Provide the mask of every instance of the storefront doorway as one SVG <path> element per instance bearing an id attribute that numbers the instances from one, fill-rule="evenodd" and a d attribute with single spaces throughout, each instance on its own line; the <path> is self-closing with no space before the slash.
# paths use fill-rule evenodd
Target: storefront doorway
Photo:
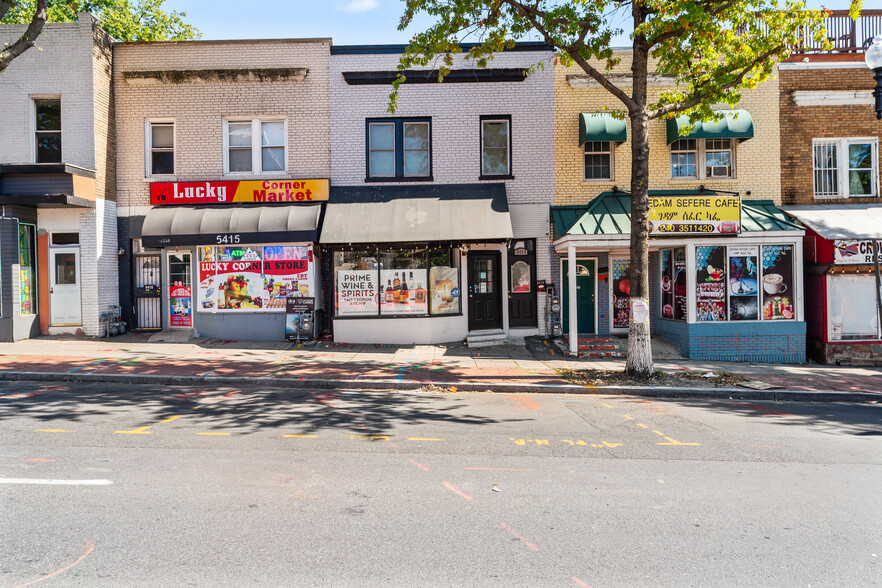
<path id="1" fill-rule="evenodd" d="M 74 248 L 50 249 L 50 286 L 49 290 L 50 314 L 50 321 L 52 326 L 73 326 L 82 324 L 80 283 L 79 279 L 80 271 L 79 249 Z"/>
<path id="2" fill-rule="evenodd" d="M 161 255 L 157 253 L 138 253 L 133 256 L 134 311 L 135 323 L 135 329 L 141 331 L 157 331 L 162 329 L 162 306 L 161 269 Z"/>
<path id="3" fill-rule="evenodd" d="M 587 260 L 577 260 L 576 275 L 577 328 L 579 334 L 589 334 L 596 333 L 596 260 L 592 259 Z M 563 320 L 562 324 L 565 332 L 569 329 L 569 288 L 568 283 L 569 279 L 568 262 L 564 259 L 562 267 Z"/>
<path id="4" fill-rule="evenodd" d="M 193 320 L 191 256 L 191 252 L 178 252 L 168 251 L 167 255 L 169 283 L 168 300 L 168 322 L 169 328 L 174 328 L 188 329 L 193 327 Z"/>
<path id="5" fill-rule="evenodd" d="M 509 289 L 508 293 L 509 313 L 509 326 L 514 328 L 521 327 L 537 327 L 537 299 L 535 278 L 536 264 L 535 239 L 524 239 L 511 242 L 508 253 L 509 275 Z"/>
<path id="6" fill-rule="evenodd" d="M 500 276 L 499 271 L 501 262 L 500 254 L 495 252 L 471 252 L 468 256 L 469 318 L 469 330 L 501 329 L 502 325 Z"/>

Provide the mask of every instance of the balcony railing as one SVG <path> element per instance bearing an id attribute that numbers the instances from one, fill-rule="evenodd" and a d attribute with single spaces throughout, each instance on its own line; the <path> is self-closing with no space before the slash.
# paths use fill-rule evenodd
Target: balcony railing
<path id="1" fill-rule="evenodd" d="M 793 49 L 793 54 L 830 53 L 861 53 L 871 44 L 874 36 L 882 34 L 882 10 L 862 10 L 858 20 L 852 20 L 849 16 L 847 10 L 832 10 L 826 20 L 827 38 L 833 45 L 832 51 L 816 46 L 806 30 L 804 34 L 805 42 Z"/>

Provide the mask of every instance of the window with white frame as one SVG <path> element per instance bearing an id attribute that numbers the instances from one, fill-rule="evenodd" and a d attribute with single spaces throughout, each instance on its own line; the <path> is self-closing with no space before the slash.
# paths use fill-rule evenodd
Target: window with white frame
<path id="1" fill-rule="evenodd" d="M 693 139 L 683 138 L 673 142 L 670 147 L 671 151 L 671 178 L 705 179 L 709 180 L 718 179 L 730 179 L 735 177 L 734 155 L 735 141 L 729 138 L 709 139 Z"/>
<path id="2" fill-rule="evenodd" d="M 148 159 L 147 170 L 148 176 L 167 175 L 173 175 L 175 171 L 174 153 L 175 149 L 175 132 L 174 121 L 148 121 L 146 134 Z"/>
<path id="3" fill-rule="evenodd" d="M 818 199 L 860 197 L 875 197 L 879 195 L 879 171 L 878 138 L 834 138 L 813 140 L 813 174 L 814 196 Z"/>
<path id="4" fill-rule="evenodd" d="M 613 180 L 613 142 L 607 141 L 586 141 L 584 145 L 584 180 Z"/>
<path id="5" fill-rule="evenodd" d="M 254 174 L 280 172 L 286 172 L 286 127 L 284 119 L 255 119 L 251 120 L 225 120 L 225 172 L 232 174 Z"/>
<path id="6" fill-rule="evenodd" d="M 58 163 L 62 162 L 61 99 L 55 98 L 51 99 L 34 99 L 35 125 L 35 163 Z"/>
<path id="7" fill-rule="evenodd" d="M 507 176 L 511 175 L 510 150 L 511 146 L 510 123 L 510 117 L 499 117 L 481 116 L 481 176 Z"/>

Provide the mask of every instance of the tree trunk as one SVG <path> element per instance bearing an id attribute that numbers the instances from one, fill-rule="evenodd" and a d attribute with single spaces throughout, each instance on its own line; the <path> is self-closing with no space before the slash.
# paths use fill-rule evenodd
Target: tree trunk
<path id="1" fill-rule="evenodd" d="M 632 96 L 637 105 L 629 112 L 632 136 L 630 272 L 630 301 L 631 309 L 629 327 L 626 373 L 638 379 L 650 379 L 654 372 L 650 339 L 649 304 L 649 263 L 648 259 L 649 239 L 648 211 L 649 151 L 647 101 L 648 49 L 645 38 L 639 35 L 634 38 L 632 69 L 633 81 Z M 643 21 L 642 5 L 635 1 L 633 7 L 635 26 Z"/>

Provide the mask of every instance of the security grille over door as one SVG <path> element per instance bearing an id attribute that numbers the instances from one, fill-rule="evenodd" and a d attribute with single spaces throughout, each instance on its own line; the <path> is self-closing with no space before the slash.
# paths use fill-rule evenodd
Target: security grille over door
<path id="1" fill-rule="evenodd" d="M 135 329 L 142 331 L 161 331 L 161 291 L 161 257 L 159 253 L 139 253 L 134 255 L 133 272 L 134 295 L 133 306 L 135 321 Z"/>

